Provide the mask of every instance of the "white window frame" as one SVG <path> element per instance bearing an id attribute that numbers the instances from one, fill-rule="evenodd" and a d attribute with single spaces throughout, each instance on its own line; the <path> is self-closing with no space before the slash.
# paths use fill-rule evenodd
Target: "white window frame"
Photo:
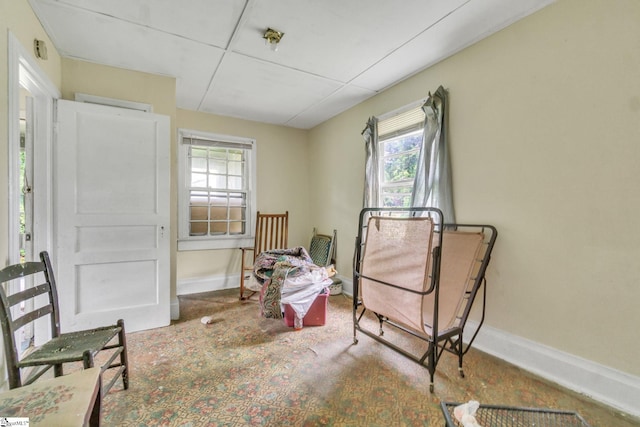
<path id="1" fill-rule="evenodd" d="M 255 139 L 211 133 L 188 129 L 178 129 L 178 251 L 189 250 L 226 249 L 252 246 L 254 237 L 254 219 L 256 215 L 256 143 Z M 247 213 L 245 233 L 241 235 L 205 236 L 189 236 L 189 208 L 190 170 L 188 170 L 189 161 L 188 156 L 190 145 L 184 142 L 184 138 L 195 138 L 234 144 L 251 145 L 245 164 L 245 172 L 248 176 L 246 180 L 247 204 Z"/>

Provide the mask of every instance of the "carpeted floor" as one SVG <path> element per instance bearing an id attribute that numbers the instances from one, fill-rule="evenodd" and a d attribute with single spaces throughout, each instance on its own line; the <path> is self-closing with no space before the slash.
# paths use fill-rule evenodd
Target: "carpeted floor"
<path id="1" fill-rule="evenodd" d="M 593 427 L 639 427 L 640 420 L 619 413 L 578 394 L 568 391 L 488 355 L 472 349 L 464 358 L 465 378 L 458 376 L 456 357 L 448 354 L 442 356 L 435 378 L 435 393 L 429 393 L 429 371 L 362 334 L 358 335 L 359 343 L 354 346 L 351 300 L 343 295 L 330 296 L 326 326 L 306 327 L 299 331 L 286 327 L 282 320 L 261 319 L 257 301 L 238 301 L 238 289 L 179 297 L 181 319 L 164 328 L 128 334 L 131 387 L 125 392 L 119 383 L 103 400 L 103 424 L 107 426 L 235 426 L 239 425 L 282 426 L 444 426 L 439 401 L 463 402 L 474 399 L 482 403 L 575 410 Z M 213 317 L 213 323 L 204 326 L 200 320 L 204 315 Z M 407 339 L 406 345 L 415 346 L 413 339 Z"/>

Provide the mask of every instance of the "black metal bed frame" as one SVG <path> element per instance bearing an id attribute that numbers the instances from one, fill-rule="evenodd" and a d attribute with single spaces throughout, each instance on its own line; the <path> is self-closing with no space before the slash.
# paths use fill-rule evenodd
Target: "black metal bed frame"
<path id="1" fill-rule="evenodd" d="M 437 208 L 365 208 L 360 213 L 353 263 L 353 324 L 354 344 L 358 343 L 357 335 L 358 331 L 379 342 L 428 369 L 430 377 L 430 392 L 434 392 L 434 376 L 439 359 L 445 351 L 458 356 L 458 368 L 460 375 L 464 378 L 463 357 L 471 347 L 484 321 L 486 300 L 486 281 L 485 274 L 498 231 L 492 225 L 460 224 L 443 224 L 443 213 Z M 466 302 L 463 312 L 458 317 L 458 325 L 442 332 L 438 330 L 438 308 L 440 280 L 441 245 L 434 246 L 430 255 L 432 260 L 431 281 L 429 288 L 423 292 L 407 289 L 400 285 L 386 282 L 362 275 L 361 271 L 363 250 L 365 243 L 367 222 L 370 217 L 379 216 L 397 216 L 410 218 L 424 215 L 434 218 L 435 235 L 445 230 L 477 229 L 488 232 L 488 236 L 483 243 L 486 247 L 471 289 L 467 289 Z M 361 277 L 384 285 L 414 293 L 418 299 L 434 292 L 433 321 L 431 327 L 431 335 L 411 329 L 383 315 L 373 312 L 379 323 L 379 329 L 377 334 L 362 325 L 361 321 L 367 310 L 360 297 L 360 281 Z M 428 343 L 427 350 L 421 355 L 417 355 L 400 347 L 384 337 L 383 324 L 387 324 Z M 481 318 L 477 328 L 466 346 L 463 341 L 463 330 L 480 286 L 483 288 Z"/>

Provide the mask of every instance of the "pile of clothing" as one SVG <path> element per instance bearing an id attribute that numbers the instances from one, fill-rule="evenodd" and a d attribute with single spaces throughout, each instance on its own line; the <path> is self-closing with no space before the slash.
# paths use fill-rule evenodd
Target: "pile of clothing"
<path id="1" fill-rule="evenodd" d="M 283 304 L 289 304 L 299 319 L 303 319 L 318 295 L 326 288 L 332 284 L 331 276 L 335 274 L 335 270 L 331 268 L 320 267 L 314 264 L 306 249 L 302 246 L 293 248 L 265 251 L 258 255 L 254 264 L 253 275 L 260 287 L 260 299 L 261 313 L 265 318 L 283 319 Z"/>

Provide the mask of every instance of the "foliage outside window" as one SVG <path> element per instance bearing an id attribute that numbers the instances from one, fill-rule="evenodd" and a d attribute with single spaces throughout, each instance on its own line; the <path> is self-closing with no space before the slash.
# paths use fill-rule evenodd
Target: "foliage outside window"
<path id="1" fill-rule="evenodd" d="M 384 207 L 410 207 L 411 200 L 418 159 L 423 140 L 423 131 L 424 113 L 421 107 L 417 107 L 385 119 L 380 119 L 378 124 L 380 171 L 379 183 L 380 201 Z"/>
<path id="2" fill-rule="evenodd" d="M 19 229 L 20 241 L 19 246 L 20 258 L 20 262 L 24 262 L 26 258 L 26 251 L 25 247 L 27 228 L 27 194 L 30 193 L 30 189 L 28 189 L 27 168 L 26 164 L 27 160 L 26 141 L 26 119 L 20 119 L 20 140 L 19 163 Z"/>
<path id="3" fill-rule="evenodd" d="M 250 237 L 251 221 L 253 217 L 254 195 L 254 141 L 249 139 L 180 130 L 180 160 L 181 166 L 180 179 L 179 249 L 195 249 L 239 247 L 245 244 L 242 240 Z"/>

